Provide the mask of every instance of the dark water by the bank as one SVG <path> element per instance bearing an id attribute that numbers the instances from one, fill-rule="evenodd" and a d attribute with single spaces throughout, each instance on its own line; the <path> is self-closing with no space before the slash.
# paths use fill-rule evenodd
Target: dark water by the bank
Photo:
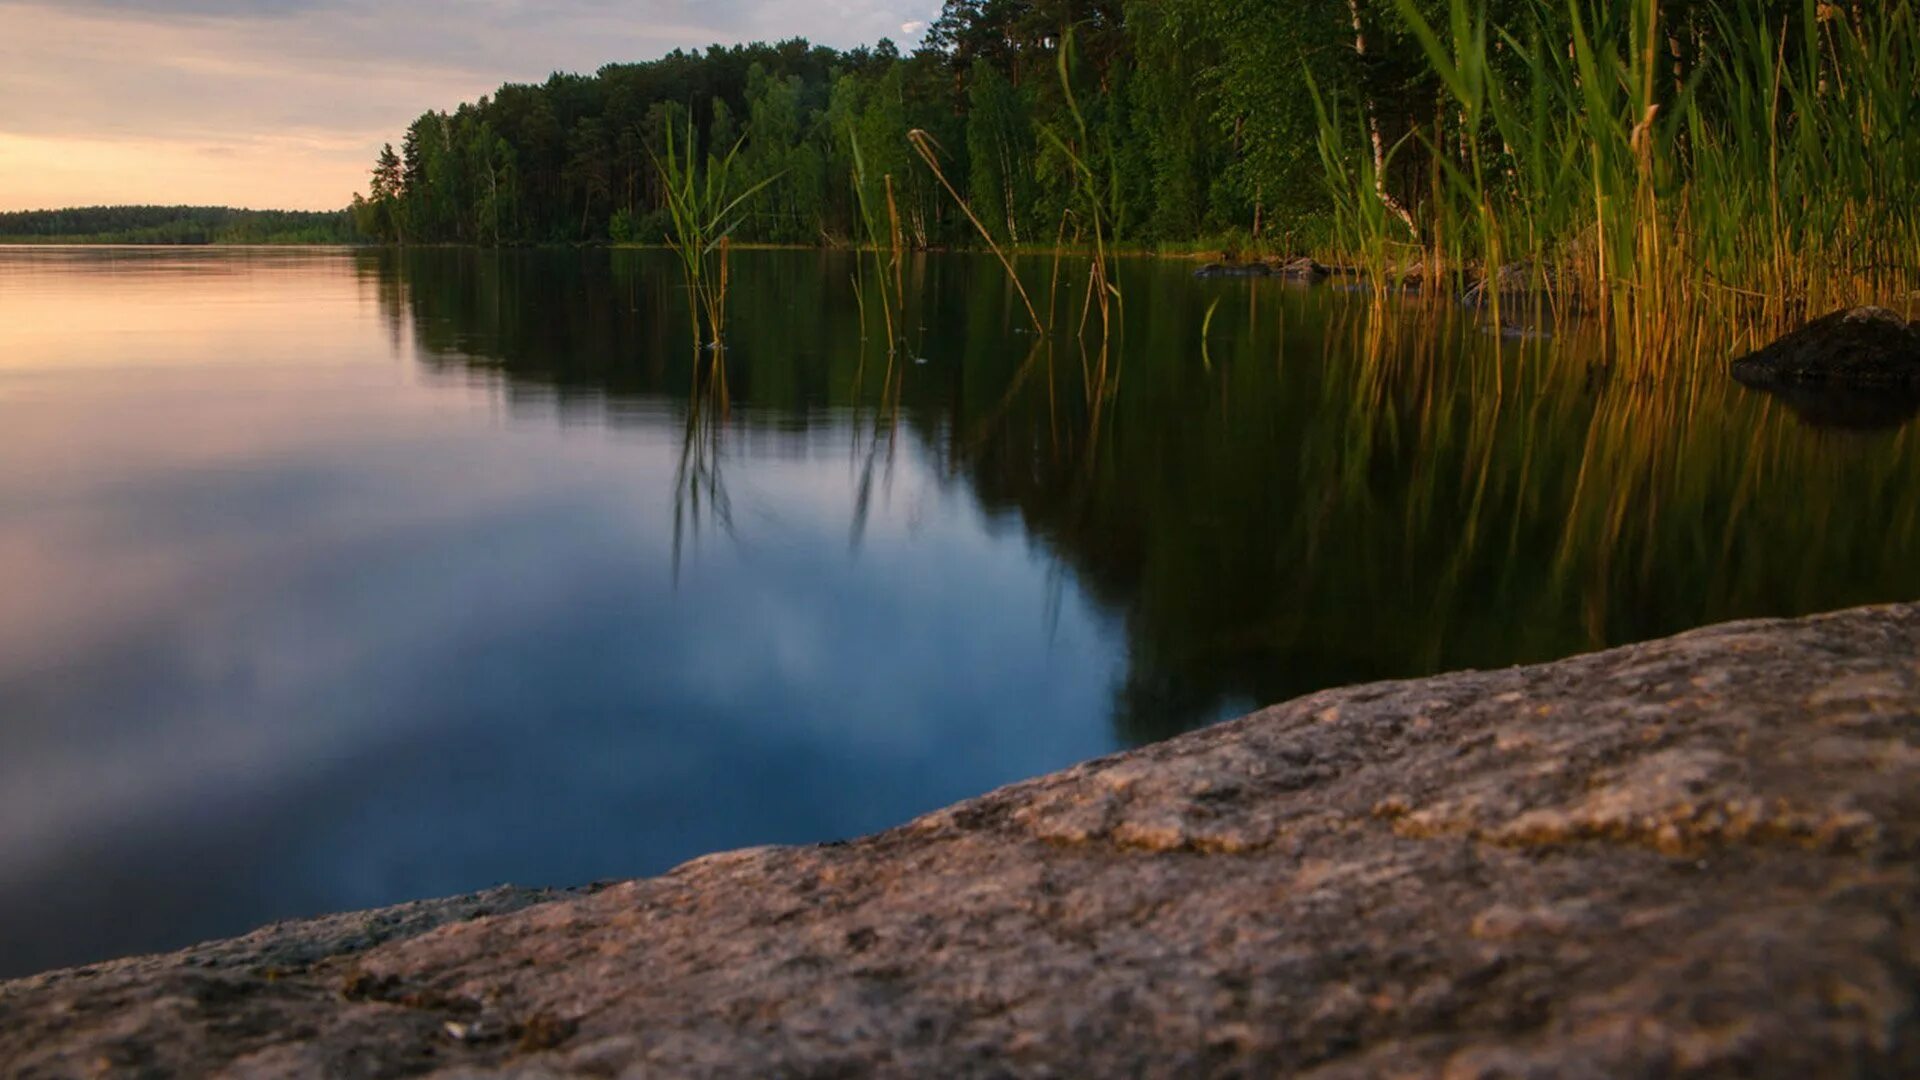
<path id="1" fill-rule="evenodd" d="M 857 835 L 1003 783 L 1332 684 L 1548 658 L 1739 616 L 1796 613 L 1920 595 L 1920 451 L 1910 428 L 1846 434 L 1809 429 L 1783 407 L 1718 378 L 1651 386 L 1594 378 L 1571 345 L 1490 335 L 1468 318 L 1370 321 L 1354 296 L 1265 282 L 1192 280 L 1187 264 L 1126 264 L 1127 325 L 1108 362 L 1116 389 L 1094 408 L 1073 346 L 1035 353 L 1000 271 L 974 257 L 923 259 L 908 274 L 907 350 L 891 372 L 876 341 L 861 344 L 847 258 L 803 253 L 737 255 L 726 418 L 688 407 L 694 376 L 678 282 L 662 255 L 0 249 L 0 976 L 240 932 L 267 920 L 464 891 L 502 881 L 555 885 L 651 873 L 715 848 Z M 1219 298 L 1204 355 L 1200 325 Z"/>

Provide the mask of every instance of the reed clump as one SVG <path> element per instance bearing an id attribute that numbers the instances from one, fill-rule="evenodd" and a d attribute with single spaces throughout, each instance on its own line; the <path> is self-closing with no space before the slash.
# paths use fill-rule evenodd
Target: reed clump
<path id="1" fill-rule="evenodd" d="M 697 347 L 704 327 L 707 347 L 718 350 L 724 347 L 726 312 L 729 289 L 729 251 L 732 234 L 744 220 L 752 199 L 779 178 L 777 173 L 737 192 L 731 174 L 745 138 L 721 154 L 709 153 L 703 167 L 698 159 L 696 131 L 689 115 L 685 133 L 685 153 L 681 152 L 671 125 L 667 129 L 663 156 L 654 155 L 655 166 L 661 177 L 670 228 L 666 243 L 678 258 L 686 288 Z"/>
<path id="2" fill-rule="evenodd" d="M 872 255 L 873 274 L 870 280 L 863 262 L 856 261 L 853 283 L 864 335 L 870 295 L 883 318 L 890 374 L 892 359 L 901 346 L 900 337 L 904 330 L 905 287 L 904 274 L 906 246 L 895 191 L 895 179 L 891 172 L 882 174 L 876 182 L 870 172 L 857 131 L 850 125 L 847 133 L 853 164 L 851 184 L 857 216 L 865 234 L 864 248 Z"/>
<path id="3" fill-rule="evenodd" d="M 1525 304 L 1586 313 L 1600 320 L 1614 362 L 1635 373 L 1666 373 L 1711 355 L 1703 340 L 1738 348 L 1834 307 L 1873 302 L 1913 308 L 1920 259 L 1920 17 L 1912 0 L 1875 3 L 1701 4 L 1680 21 L 1658 0 L 1540 0 L 1495 23 L 1484 0 L 1446 0 L 1443 22 L 1430 21 L 1412 0 L 1394 0 L 1401 25 L 1418 42 L 1439 92 L 1428 120 L 1411 124 L 1385 159 L 1369 153 L 1362 106 L 1316 85 L 1321 161 L 1337 208 L 1339 244 L 1368 269 L 1382 293 L 1402 277 L 1445 283 L 1495 311 Z M 1428 178 L 1406 220 L 1391 212 L 1380 192 L 1381 167 Z"/>
<path id="4" fill-rule="evenodd" d="M 1117 391 L 1120 373 L 1113 341 L 1124 320 L 1124 296 L 1115 275 L 1117 257 L 1109 198 L 1117 186 L 1115 176 L 1103 176 L 1089 164 L 1093 135 L 1074 90 L 1077 39 L 1072 24 L 1062 29 L 1054 61 L 1069 125 L 1042 127 L 1042 135 L 1056 148 L 1072 174 L 1073 203 L 1063 213 L 1055 241 L 1044 316 L 1026 286 L 1013 259 L 950 180 L 942 164 L 942 147 L 929 133 L 917 129 L 908 134 L 913 149 L 1003 267 L 1038 337 L 1013 385 L 1016 389 L 1044 363 L 1050 387 L 1055 330 L 1061 329 L 1057 301 L 1061 276 L 1061 254 L 1070 246 L 1088 245 L 1088 270 L 1081 305 L 1072 329 L 1090 410 L 1086 462 L 1093 463 L 1106 404 Z"/>

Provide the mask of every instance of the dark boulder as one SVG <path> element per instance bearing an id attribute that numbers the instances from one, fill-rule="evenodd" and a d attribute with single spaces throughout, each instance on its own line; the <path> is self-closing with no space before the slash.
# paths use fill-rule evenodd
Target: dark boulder
<path id="1" fill-rule="evenodd" d="M 1309 256 L 1301 256 L 1296 258 L 1280 261 L 1272 267 L 1273 273 L 1292 281 L 1310 283 L 1316 283 L 1324 280 L 1332 274 L 1329 269 Z"/>
<path id="2" fill-rule="evenodd" d="M 1831 313 L 1732 363 L 1732 375 L 1744 384 L 1768 390 L 1807 383 L 1838 387 L 1920 387 L 1920 328 L 1885 308 L 1863 307 Z"/>
<path id="3" fill-rule="evenodd" d="M 1194 272 L 1195 278 L 1265 277 L 1272 276 L 1273 270 L 1266 263 L 1256 262 L 1252 263 L 1207 263 Z"/>
<path id="4" fill-rule="evenodd" d="M 1316 283 L 1324 280 L 1332 274 L 1329 269 L 1307 255 L 1292 258 L 1267 261 L 1210 263 L 1202 266 L 1193 273 L 1196 278 L 1259 278 L 1276 277 L 1295 282 Z"/>

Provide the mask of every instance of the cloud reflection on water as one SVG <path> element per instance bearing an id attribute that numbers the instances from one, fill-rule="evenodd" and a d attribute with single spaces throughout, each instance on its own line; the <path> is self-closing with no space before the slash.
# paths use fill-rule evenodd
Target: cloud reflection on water
<path id="1" fill-rule="evenodd" d="M 1103 716 L 1118 662 L 1112 630 L 1072 596 L 1054 609 L 1058 582 L 1019 535 L 993 529 L 965 490 L 943 482 L 924 454 L 908 453 L 857 557 L 847 547 L 855 477 L 817 434 L 759 430 L 733 451 L 746 524 L 738 543 L 709 539 L 673 581 L 667 562 L 676 434 L 645 416 L 617 428 L 555 402 L 502 409 L 500 384 L 416 377 L 345 260 L 260 269 L 268 277 L 153 272 L 105 281 L 78 255 L 66 269 L 69 310 L 101 309 L 112 334 L 0 336 L 0 547 L 0 916 L 0 973 L 233 932 L 277 916 L 371 905 L 511 880 L 552 884 L 653 871 L 716 847 L 845 836 L 1111 747 Z M 169 333 L 188 313 L 202 332 L 188 343 Z M 114 356 L 145 327 L 154 350 Z M 40 280 L 38 304 L 63 288 Z"/>

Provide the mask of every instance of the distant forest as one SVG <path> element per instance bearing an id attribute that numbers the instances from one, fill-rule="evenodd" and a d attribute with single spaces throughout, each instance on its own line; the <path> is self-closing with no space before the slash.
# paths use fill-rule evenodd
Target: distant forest
<path id="1" fill-rule="evenodd" d="M 62 243 L 194 245 L 203 244 L 295 244 L 364 242 L 367 237 L 358 230 L 352 215 L 345 211 L 322 212 L 260 211 L 214 207 L 112 206 L 40 211 L 0 212 L 0 243 Z"/>
<path id="2" fill-rule="evenodd" d="M 505 85 L 489 98 L 420 116 L 375 165 L 371 190 L 353 206 L 362 231 L 389 242 L 535 243 L 660 240 L 667 226 L 657 168 L 671 130 L 683 154 L 689 125 L 703 155 L 741 146 L 732 177 L 742 189 L 773 176 L 736 239 L 794 244 L 845 243 L 855 236 L 854 150 L 858 146 L 870 184 L 892 175 L 905 238 L 919 246 L 978 242 L 965 218 L 909 148 L 908 131 L 928 131 L 947 155 L 942 167 L 1000 240 L 1053 243 L 1077 193 L 1067 148 L 1109 179 L 1110 223 L 1124 240 L 1186 239 L 1227 230 L 1251 231 L 1264 219 L 1323 206 L 1313 111 L 1302 85 L 1303 60 L 1326 70 L 1329 83 L 1345 84 L 1373 69 L 1355 57 L 1346 0 L 1301 3 L 1281 19 L 1267 0 L 950 0 L 918 50 L 905 55 L 889 40 L 843 52 L 798 40 L 675 52 L 652 62 L 608 65 L 592 75 L 556 74 L 541 85 Z M 1062 65 L 1063 31 L 1072 27 L 1072 44 Z"/>

